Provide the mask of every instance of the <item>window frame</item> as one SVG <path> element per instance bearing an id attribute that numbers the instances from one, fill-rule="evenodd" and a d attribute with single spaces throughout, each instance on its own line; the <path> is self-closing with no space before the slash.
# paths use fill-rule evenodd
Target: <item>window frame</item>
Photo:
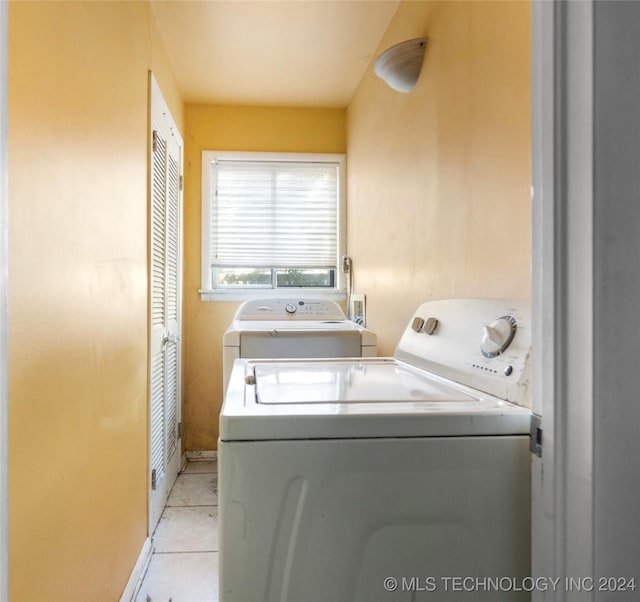
<path id="1" fill-rule="evenodd" d="M 202 301 L 236 301 L 262 297 L 281 297 L 291 295 L 299 296 L 304 295 L 341 301 L 346 299 L 346 282 L 342 267 L 342 257 L 346 255 L 346 155 L 337 153 L 304 153 L 225 151 L 203 150 L 202 155 L 202 179 L 201 204 L 202 209 L 201 264 L 201 287 L 199 291 Z M 212 281 L 211 252 L 212 221 L 210 196 L 211 186 L 211 163 L 215 160 L 281 162 L 312 162 L 337 164 L 338 168 L 337 203 L 337 255 L 335 261 L 335 287 L 284 287 L 280 288 L 243 286 L 233 287 L 216 287 Z"/>

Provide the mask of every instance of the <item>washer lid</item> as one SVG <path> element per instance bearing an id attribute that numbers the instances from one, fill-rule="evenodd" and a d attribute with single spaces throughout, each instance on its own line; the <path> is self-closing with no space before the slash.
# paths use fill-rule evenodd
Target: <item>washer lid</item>
<path id="1" fill-rule="evenodd" d="M 462 391 L 449 384 L 436 380 L 425 373 L 392 362 L 384 363 L 355 361 L 345 362 L 310 362 L 302 363 L 273 363 L 256 365 L 254 371 L 255 394 L 257 404 L 309 404 L 419 402 L 469 402 L 478 401 L 479 397 Z"/>
<path id="2" fill-rule="evenodd" d="M 390 358 L 354 358 L 342 360 L 236 360 L 220 417 L 220 439 L 224 441 L 251 441 L 268 440 L 463 436 L 529 435 L 530 410 L 492 396 Z"/>

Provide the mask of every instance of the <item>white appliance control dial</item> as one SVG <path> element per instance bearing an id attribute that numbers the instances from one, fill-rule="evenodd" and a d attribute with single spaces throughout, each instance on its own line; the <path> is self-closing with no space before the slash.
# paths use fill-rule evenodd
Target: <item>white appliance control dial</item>
<path id="1" fill-rule="evenodd" d="M 499 318 L 489 325 L 484 326 L 481 348 L 482 355 L 488 358 L 492 358 L 497 356 L 504 352 L 510 345 L 515 335 L 517 329 L 516 320 L 512 316 L 506 315 Z"/>
<path id="2" fill-rule="evenodd" d="M 285 309 L 288 314 L 292 314 L 296 313 L 297 309 L 297 306 L 291 303 L 287 303 L 289 304 L 286 304 Z"/>

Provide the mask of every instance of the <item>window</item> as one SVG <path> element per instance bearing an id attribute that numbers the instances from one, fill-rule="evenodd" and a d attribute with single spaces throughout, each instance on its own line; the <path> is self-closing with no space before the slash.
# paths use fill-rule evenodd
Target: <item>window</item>
<path id="1" fill-rule="evenodd" d="M 222 152 L 203 151 L 203 179 L 202 294 L 204 299 L 242 299 L 254 295 L 280 294 L 291 289 L 311 291 L 315 294 L 341 295 L 342 283 L 340 258 L 344 253 L 344 155 Z"/>

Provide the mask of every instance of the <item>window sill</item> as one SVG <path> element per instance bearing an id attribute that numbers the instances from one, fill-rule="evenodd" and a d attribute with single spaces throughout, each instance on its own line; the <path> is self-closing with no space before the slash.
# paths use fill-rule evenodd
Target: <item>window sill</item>
<path id="1" fill-rule="evenodd" d="M 224 289 L 208 290 L 200 289 L 199 293 L 202 301 L 241 301 L 258 298 L 267 298 L 306 297 L 323 299 L 327 299 L 335 301 L 345 301 L 347 296 L 345 290 L 329 289 L 303 288 L 282 288 L 278 289 L 260 289 L 244 290 Z"/>

